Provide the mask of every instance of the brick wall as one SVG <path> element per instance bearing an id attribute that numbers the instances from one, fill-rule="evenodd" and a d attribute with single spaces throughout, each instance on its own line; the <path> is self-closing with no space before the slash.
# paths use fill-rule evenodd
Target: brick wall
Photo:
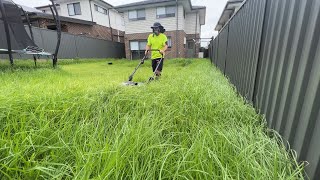
<path id="1" fill-rule="evenodd" d="M 118 30 L 112 28 L 113 40 L 111 34 L 111 29 L 108 27 L 103 26 L 99 25 L 89 25 L 81 24 L 66 22 L 61 22 L 62 26 L 62 31 L 65 32 L 76 35 L 81 35 L 89 37 L 113 41 L 118 42 L 118 35 L 120 38 L 120 42 L 124 43 L 124 31 L 119 31 L 119 36 L 118 34 Z M 40 21 L 39 19 L 39 24 L 40 28 L 48 28 L 48 26 L 53 24 L 55 23 L 51 20 L 45 19 L 41 19 Z"/>
<path id="2" fill-rule="evenodd" d="M 166 36 L 171 38 L 172 43 L 172 47 L 167 49 L 166 58 L 174 58 L 179 57 L 177 58 L 182 58 L 186 57 L 186 49 L 184 43 L 184 39 L 186 36 L 185 32 L 180 30 L 178 31 L 171 31 L 165 32 Z M 127 34 L 125 34 L 125 43 L 126 57 L 127 59 L 131 59 L 130 41 L 135 40 L 147 40 L 148 36 L 153 32 L 149 32 L 147 33 Z M 177 40 L 176 38 L 177 36 Z"/>

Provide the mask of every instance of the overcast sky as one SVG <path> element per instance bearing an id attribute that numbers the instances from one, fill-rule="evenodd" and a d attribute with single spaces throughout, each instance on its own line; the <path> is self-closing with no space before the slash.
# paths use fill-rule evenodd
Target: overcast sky
<path id="1" fill-rule="evenodd" d="M 207 6 L 206 23 L 202 28 L 202 32 L 201 37 L 204 38 L 210 38 L 217 35 L 217 32 L 214 31 L 214 28 L 217 23 L 227 1 L 228 0 L 190 0 L 192 1 L 192 5 Z M 32 7 L 50 4 L 49 0 L 12 0 L 16 3 Z M 104 0 L 107 2 L 115 6 L 128 3 L 141 1 L 143 0 Z M 201 44 L 206 46 L 206 43 Z"/>

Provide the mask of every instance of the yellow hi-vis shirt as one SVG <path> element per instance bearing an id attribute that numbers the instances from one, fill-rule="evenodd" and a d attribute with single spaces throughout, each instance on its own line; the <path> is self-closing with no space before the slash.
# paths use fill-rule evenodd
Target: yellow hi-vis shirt
<path id="1" fill-rule="evenodd" d="M 150 34 L 148 38 L 148 42 L 147 45 L 151 47 L 152 50 L 154 49 L 157 50 L 162 50 L 165 46 L 167 42 L 167 36 L 165 34 L 161 33 L 157 36 L 153 34 Z M 151 51 L 152 55 L 151 54 L 151 59 L 155 59 L 162 58 L 162 56 L 160 52 L 159 51 Z"/>

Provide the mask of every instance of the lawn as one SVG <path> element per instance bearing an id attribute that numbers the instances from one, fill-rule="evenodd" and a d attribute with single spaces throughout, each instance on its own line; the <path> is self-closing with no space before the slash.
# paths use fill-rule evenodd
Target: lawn
<path id="1" fill-rule="evenodd" d="M 267 129 L 266 122 L 263 116 L 257 114 L 252 106 L 244 101 L 221 73 L 206 60 L 194 59 L 166 60 L 162 78 L 149 84 L 136 87 L 122 86 L 139 61 L 109 60 L 77 60 L 61 62 L 57 69 L 52 69 L 50 62 L 42 62 L 37 69 L 33 67 L 32 61 L 20 62 L 12 69 L 7 61 L 0 63 L 0 179 L 119 179 L 271 179 L 303 179 L 303 167 L 296 162 L 293 155 L 286 150 L 277 134 Z M 141 82 L 146 81 L 152 74 L 149 60 L 137 73 L 133 80 Z M 113 66 L 107 63 L 113 61 Z"/>

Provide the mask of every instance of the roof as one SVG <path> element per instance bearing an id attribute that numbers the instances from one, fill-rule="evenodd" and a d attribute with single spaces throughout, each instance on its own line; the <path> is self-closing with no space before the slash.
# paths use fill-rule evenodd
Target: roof
<path id="1" fill-rule="evenodd" d="M 104 4 L 113 8 L 114 6 L 110 4 L 103 0 L 95 0 L 98 1 Z"/>
<path id="2" fill-rule="evenodd" d="M 64 22 L 76 23 L 77 24 L 89 25 L 91 26 L 96 24 L 96 22 L 89 21 L 78 19 L 62 16 L 59 16 L 61 21 Z M 29 16 L 31 20 L 34 19 L 39 19 L 43 18 L 44 19 L 48 19 L 53 20 L 53 16 L 50 14 L 48 14 L 40 12 L 35 12 L 37 13 L 29 13 Z"/>
<path id="3" fill-rule="evenodd" d="M 244 0 L 229 0 L 226 5 L 223 11 L 215 28 L 216 31 L 220 31 L 229 20 L 232 16 L 237 8 L 240 7 Z"/>
<path id="4" fill-rule="evenodd" d="M 18 6 L 19 6 L 26 12 L 41 12 L 41 11 L 34 8 L 22 5 L 18 4 Z"/>
<path id="5" fill-rule="evenodd" d="M 46 6 L 42 6 L 34 7 L 37 9 L 48 8 L 52 5 L 44 5 Z M 61 6 L 59 5 L 61 4 L 56 4 L 57 7 Z"/>
<path id="6" fill-rule="evenodd" d="M 137 6 L 145 5 L 156 4 L 165 2 L 169 2 L 173 0 L 145 0 L 143 1 L 137 2 L 125 4 L 123 5 L 117 6 L 114 8 L 123 8 Z"/>
<path id="7" fill-rule="evenodd" d="M 196 10 L 197 9 L 206 9 L 206 6 L 192 6 L 192 9 Z"/>

